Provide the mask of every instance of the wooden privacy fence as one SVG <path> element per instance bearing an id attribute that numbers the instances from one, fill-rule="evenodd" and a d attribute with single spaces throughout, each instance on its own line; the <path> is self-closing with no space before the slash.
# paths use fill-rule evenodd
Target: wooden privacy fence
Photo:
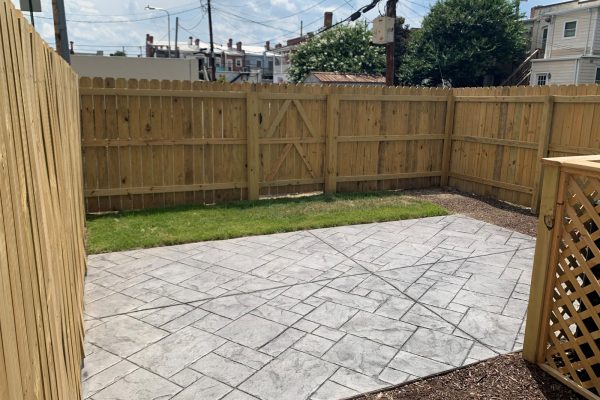
<path id="1" fill-rule="evenodd" d="M 9 0 L 0 1 L 0 399 L 51 399 L 64 400 L 80 398 L 80 372 L 83 330 L 82 315 L 83 280 L 85 268 L 83 188 L 81 172 L 78 78 L 68 65 L 43 42 L 20 12 L 16 11 Z"/>
<path id="2" fill-rule="evenodd" d="M 380 189 L 417 188 L 446 185 L 535 208 L 539 200 L 540 158 L 550 156 L 600 153 L 600 98 L 597 86 L 455 89 L 435 89 L 325 86 L 235 85 L 193 82 L 82 78 L 80 82 L 84 163 L 85 194 L 88 211 L 131 210 L 189 203 L 207 203 L 289 193 L 320 191 L 367 191 Z"/>
<path id="3" fill-rule="evenodd" d="M 456 101 L 452 141 L 452 150 L 450 172 L 450 185 L 464 191 L 487 195 L 498 199 L 536 208 L 539 202 L 542 171 L 540 161 L 543 157 L 551 157 L 596 154 L 600 152 L 600 85 L 583 85 L 579 86 L 563 86 L 457 89 L 453 91 Z"/>
<path id="4" fill-rule="evenodd" d="M 399 179 L 413 179 L 416 187 L 439 184 L 441 158 L 436 156 L 443 148 L 448 90 L 429 90 L 427 96 L 416 96 L 421 90 L 407 89 L 386 90 L 385 97 L 380 89 L 324 87 L 227 85 L 183 82 L 97 79 L 81 78 L 85 194 L 89 211 L 136 209 L 186 203 L 208 203 L 295 192 L 349 190 L 367 190 L 399 187 Z"/>
<path id="5" fill-rule="evenodd" d="M 537 363 L 545 370 L 589 399 L 599 399 L 600 389 L 600 162 L 600 156 L 582 156 L 544 159 L 545 169 L 537 239 L 523 353 L 527 360 Z"/>

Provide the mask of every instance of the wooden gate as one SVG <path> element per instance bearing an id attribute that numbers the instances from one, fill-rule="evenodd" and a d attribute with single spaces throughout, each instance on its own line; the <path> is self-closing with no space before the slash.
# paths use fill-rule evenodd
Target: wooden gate
<path id="1" fill-rule="evenodd" d="M 265 92 L 257 94 L 258 129 L 259 155 L 259 171 L 260 195 L 277 195 L 289 193 L 299 193 L 323 190 L 324 174 L 323 164 L 325 149 L 326 99 L 325 94 L 293 93 L 280 93 Z"/>

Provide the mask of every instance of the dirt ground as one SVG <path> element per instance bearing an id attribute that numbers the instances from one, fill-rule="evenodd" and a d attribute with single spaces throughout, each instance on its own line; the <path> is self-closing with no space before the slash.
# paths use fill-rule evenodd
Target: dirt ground
<path id="1" fill-rule="evenodd" d="M 453 213 L 459 213 L 480 220 L 535 237 L 537 226 L 537 217 L 531 213 L 530 209 L 474 195 L 471 195 L 449 189 L 425 189 L 423 190 L 407 190 L 403 192 L 404 194 L 432 202 L 440 205 Z"/>
<path id="2" fill-rule="evenodd" d="M 355 400 L 399 400 L 418 399 L 445 400 L 472 399 L 515 400 L 519 399 L 536 400 L 576 400 L 584 399 L 556 380 L 536 366 L 523 360 L 520 353 L 513 353 L 491 359 L 460 369 L 444 374 L 405 384 L 387 391 L 354 397 Z"/>

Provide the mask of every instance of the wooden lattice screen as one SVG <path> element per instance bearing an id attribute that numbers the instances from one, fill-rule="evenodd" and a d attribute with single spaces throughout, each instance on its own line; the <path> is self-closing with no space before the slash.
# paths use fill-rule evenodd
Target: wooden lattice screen
<path id="1" fill-rule="evenodd" d="M 527 329 L 524 357 L 537 363 L 544 369 L 588 398 L 597 399 L 600 392 L 600 166 L 600 157 L 594 156 L 546 160 L 543 206 L 541 210 Z"/>

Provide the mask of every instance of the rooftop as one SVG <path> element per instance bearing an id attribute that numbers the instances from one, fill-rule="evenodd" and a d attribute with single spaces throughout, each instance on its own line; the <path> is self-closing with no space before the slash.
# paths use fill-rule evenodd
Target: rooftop
<path id="1" fill-rule="evenodd" d="M 202 50 L 206 51 L 210 48 L 210 44 L 200 40 L 198 47 L 195 43 L 190 45 L 189 41 L 182 42 L 180 41 L 177 45 L 181 52 L 188 52 L 192 53 L 201 51 Z M 266 53 L 267 56 L 278 56 L 273 51 L 266 51 L 265 46 L 250 46 L 242 44 L 242 49 L 246 54 L 259 55 Z M 241 55 L 242 53 L 238 52 L 235 45 L 230 48 L 225 44 L 214 43 L 214 51 L 217 53 L 225 52 L 228 54 L 237 54 Z M 168 41 L 161 40 L 159 41 L 154 41 L 151 45 L 162 49 L 166 49 L 168 45 Z M 174 42 L 171 45 L 174 51 Z"/>
<path id="2" fill-rule="evenodd" d="M 383 76 L 370 75 L 366 74 L 348 73 L 326 72 L 312 72 L 310 73 L 320 81 L 324 83 L 371 83 L 369 84 L 378 83 L 385 84 L 385 77 Z"/>

